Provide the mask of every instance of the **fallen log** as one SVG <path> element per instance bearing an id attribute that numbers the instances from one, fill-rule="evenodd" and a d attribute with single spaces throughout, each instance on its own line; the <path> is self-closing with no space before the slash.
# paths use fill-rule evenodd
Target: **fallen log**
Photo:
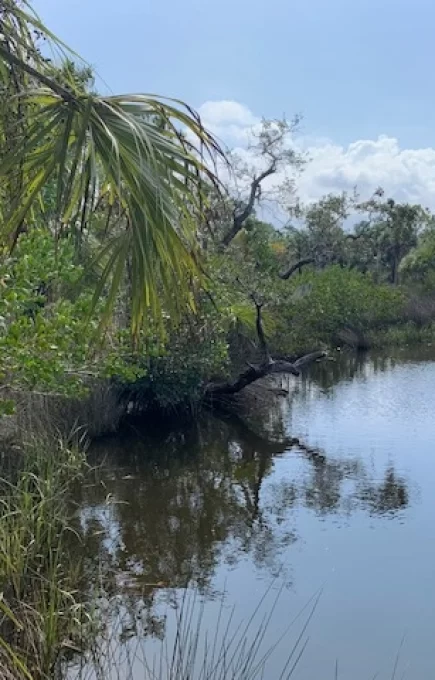
<path id="1" fill-rule="evenodd" d="M 233 395 L 238 393 L 251 384 L 263 378 L 273 374 L 290 374 L 296 376 L 300 376 L 300 369 L 320 359 L 326 357 L 327 353 L 323 351 L 315 351 L 299 358 L 294 363 L 283 360 L 270 358 L 266 361 L 257 365 L 249 365 L 247 369 L 240 374 L 235 380 L 227 382 L 212 382 L 207 385 L 205 391 L 205 396 L 211 398 L 226 395 Z"/>

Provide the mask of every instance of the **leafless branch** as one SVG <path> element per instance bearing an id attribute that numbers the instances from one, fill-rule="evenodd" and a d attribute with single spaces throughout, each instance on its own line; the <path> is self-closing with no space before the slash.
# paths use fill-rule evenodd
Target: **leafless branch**
<path id="1" fill-rule="evenodd" d="M 296 271 L 300 271 L 302 267 L 311 264 L 315 262 L 315 259 L 312 257 L 308 257 L 300 260 L 289 267 L 289 269 L 279 275 L 282 280 L 288 280 Z"/>
<path id="2" fill-rule="evenodd" d="M 241 212 L 234 212 L 233 217 L 233 223 L 231 227 L 223 237 L 222 242 L 223 246 L 228 246 L 243 227 L 245 222 L 252 213 L 254 208 L 255 201 L 258 195 L 262 181 L 276 172 L 276 160 L 273 160 L 269 167 L 259 175 L 252 180 L 251 184 L 250 191 L 248 200 L 244 208 Z"/>
<path id="3" fill-rule="evenodd" d="M 275 373 L 283 373 L 292 374 L 298 376 L 299 372 L 293 365 L 288 362 L 283 361 L 271 362 L 255 366 L 253 365 L 243 372 L 232 382 L 214 383 L 210 383 L 206 389 L 206 396 L 213 397 L 236 394 L 252 383 L 268 375 Z"/>
<path id="4" fill-rule="evenodd" d="M 322 351 L 317 351 L 304 356 L 297 360 L 294 364 L 284 360 L 276 360 L 271 359 L 269 362 L 258 365 L 251 365 L 232 382 L 210 383 L 206 388 L 206 398 L 210 399 L 217 398 L 225 395 L 230 396 L 238 393 L 253 383 L 267 376 L 274 374 L 290 374 L 296 376 L 300 376 L 300 369 L 305 366 L 326 356 L 326 353 Z"/>
<path id="5" fill-rule="evenodd" d="M 346 238 L 350 240 L 356 241 L 363 237 L 365 234 L 362 232 L 358 234 L 348 234 L 347 233 Z"/>
<path id="6" fill-rule="evenodd" d="M 326 357 L 327 353 L 321 350 L 318 350 L 304 355 L 298 359 L 293 363 L 294 367 L 298 370 L 314 362 Z"/>

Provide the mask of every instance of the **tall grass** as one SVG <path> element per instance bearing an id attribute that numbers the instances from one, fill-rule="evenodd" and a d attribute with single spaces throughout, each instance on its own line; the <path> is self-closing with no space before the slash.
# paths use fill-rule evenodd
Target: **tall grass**
<path id="1" fill-rule="evenodd" d="M 435 322 L 420 326 L 411 320 L 405 323 L 374 331 L 368 332 L 367 335 L 369 346 L 375 348 L 400 347 L 417 345 L 422 344 L 431 344 L 435 342 Z"/>
<path id="2" fill-rule="evenodd" d="M 80 563 L 73 554 L 78 535 L 74 528 L 74 513 L 70 499 L 70 489 L 80 478 L 84 465 L 84 455 L 78 448 L 68 447 L 60 440 L 39 437 L 3 454 L 3 476 L 0 481 L 0 678 L 43 680 L 54 677 L 63 650 L 74 645 L 76 636 L 83 633 L 83 611 L 78 596 L 81 574 Z"/>
<path id="3" fill-rule="evenodd" d="M 243 612 L 244 618 L 240 619 L 234 608 L 227 608 L 224 594 L 219 600 L 212 625 L 207 619 L 204 603 L 197 590 L 176 591 L 171 604 L 162 610 L 165 623 L 165 630 L 160 639 L 144 635 L 137 624 L 132 629 L 130 616 L 121 606 L 116 617 L 111 610 L 111 624 L 105 628 L 106 635 L 94 641 L 94 645 L 83 658 L 80 666 L 70 670 L 68 678 L 74 680 L 250 680 L 268 677 L 285 680 L 294 676 L 309 641 L 308 628 L 319 601 L 320 593 L 314 596 L 295 617 L 289 616 L 289 622 L 279 634 L 272 637 L 269 630 L 276 605 L 282 594 L 282 588 L 278 588 L 273 594 L 271 586 L 253 608 L 253 612 Z M 274 662 L 271 676 L 269 663 Z M 266 604 L 272 595 L 271 606 Z M 125 625 L 130 635 L 125 636 Z"/>

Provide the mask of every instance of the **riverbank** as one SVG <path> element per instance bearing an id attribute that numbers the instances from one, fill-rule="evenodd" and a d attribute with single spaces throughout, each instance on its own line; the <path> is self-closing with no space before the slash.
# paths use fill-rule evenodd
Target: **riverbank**
<path id="1" fill-rule="evenodd" d="M 191 384 L 185 382 L 185 374 L 163 368 L 164 363 L 159 359 L 159 367 L 149 372 L 145 376 L 131 382 L 115 377 L 86 381 L 86 389 L 81 388 L 79 396 L 24 390 L 7 392 L 8 398 L 14 405 L 14 414 L 0 416 L 0 441 L 12 441 L 21 432 L 37 434 L 50 432 L 54 438 L 60 434 L 65 440 L 81 438 L 91 440 L 117 431 L 125 419 L 135 415 L 139 418 L 157 419 L 162 424 L 178 418 L 195 418 L 201 410 L 229 406 L 233 401 L 233 410 L 237 410 L 239 404 L 243 409 L 244 393 L 242 389 L 237 395 L 229 393 L 223 395 L 223 399 L 211 401 L 205 387 L 207 383 L 204 377 L 198 376 Z M 334 341 L 320 343 L 333 361 L 337 351 L 368 352 L 372 349 L 388 354 L 414 347 L 430 347 L 435 344 L 435 322 L 423 324 L 407 320 L 384 327 L 372 329 L 343 327 L 334 332 Z M 222 365 L 222 374 L 230 385 L 237 381 L 237 370 L 242 374 L 247 371 L 239 354 L 231 372 Z M 244 354 L 249 366 L 258 359 L 258 353 L 250 344 L 248 353 L 244 348 Z M 262 385 L 268 390 L 270 386 L 267 376 L 258 382 L 259 393 Z M 288 359 L 293 363 L 299 359 L 297 354 Z M 181 382 L 174 389 L 179 376 Z M 320 351 L 318 361 L 322 360 Z M 173 364 L 170 357 L 168 363 Z"/>
<path id="2" fill-rule="evenodd" d="M 435 323 L 431 322 L 423 325 L 410 321 L 399 324 L 367 333 L 368 342 L 371 348 L 382 350 L 392 348 L 400 348 L 416 346 L 420 345 L 425 346 L 430 346 L 435 343 Z"/>

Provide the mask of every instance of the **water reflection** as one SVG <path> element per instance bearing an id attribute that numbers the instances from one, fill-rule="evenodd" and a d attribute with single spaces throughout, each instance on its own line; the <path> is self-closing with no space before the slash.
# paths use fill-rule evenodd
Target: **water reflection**
<path id="1" fill-rule="evenodd" d="M 215 570 L 220 563 L 236 565 L 239 560 L 249 558 L 254 568 L 276 575 L 281 570 L 281 557 L 298 538 L 298 530 L 292 513 L 302 506 L 322 516 L 333 513 L 345 516 L 355 511 L 363 511 L 370 514 L 396 513 L 407 506 L 409 497 L 406 479 L 389 466 L 380 479 L 360 460 L 351 456 L 331 459 L 327 453 L 281 433 L 281 439 L 271 439 L 269 434 L 250 428 L 241 419 L 208 417 L 189 427 L 173 431 L 158 441 L 148 434 L 131 431 L 119 438 L 102 441 L 93 451 L 94 458 L 106 460 L 98 470 L 95 483 L 82 489 L 83 522 L 89 532 L 101 538 L 102 548 L 110 553 L 111 565 L 117 575 L 117 583 L 126 587 L 152 590 L 156 587 L 180 588 L 189 583 L 210 591 Z M 280 459 L 285 460 L 285 473 L 275 467 Z M 274 422 L 275 435 L 278 430 L 279 415 Z"/>
<path id="2" fill-rule="evenodd" d="M 328 360 L 318 362 L 304 371 L 301 382 L 292 386 L 297 390 L 300 385 L 314 385 L 326 392 L 343 381 L 362 380 L 367 380 L 373 375 L 390 371 L 396 366 L 417 364 L 427 361 L 432 361 L 435 353 L 435 349 L 431 344 L 412 347 L 390 348 L 388 352 L 371 353 L 357 352 L 345 349 L 331 354 Z"/>
<path id="3" fill-rule="evenodd" d="M 127 644 L 115 646 L 114 655 L 135 654 L 138 640 L 152 646 L 159 637 L 167 644 L 174 632 L 165 614 L 191 587 L 204 604 L 207 629 L 213 631 L 218 603 L 224 589 L 240 620 L 258 602 L 274 575 L 289 586 L 270 623 L 272 637 L 280 635 L 287 626 L 290 608 L 302 608 L 313 593 L 326 582 L 324 598 L 310 626 L 310 649 L 296 677 L 307 680 L 333 670 L 336 659 L 340 658 L 340 675 L 364 679 L 381 669 L 381 677 L 391 677 L 391 664 L 405 628 L 412 630 L 404 657 L 413 661 L 413 678 L 429 677 L 434 604 L 432 587 L 435 552 L 427 537 L 432 529 L 435 430 L 432 411 L 435 377 L 434 348 L 421 348 L 384 355 L 369 356 L 340 352 L 330 360 L 311 367 L 300 379 L 268 382 L 259 393 L 254 390 L 242 418 L 206 416 L 193 425 L 167 430 L 156 423 L 98 443 L 91 455 L 99 470 L 77 494 L 90 569 L 89 583 L 95 583 L 95 566 L 106 597 L 110 626 Z M 283 656 L 271 659 L 271 677 L 280 677 Z M 143 678 L 143 669 L 132 675 L 122 660 L 120 678 Z"/>
<path id="4" fill-rule="evenodd" d="M 333 667 L 337 657 L 349 666 L 346 675 L 360 679 L 373 675 L 388 654 L 395 655 L 406 623 L 417 629 L 409 653 L 419 666 L 415 678 L 427 678 L 428 656 L 425 652 L 432 628 L 434 550 L 427 538 L 431 531 L 434 423 L 430 405 L 435 383 L 435 364 L 427 361 L 435 351 L 421 348 L 387 357 L 338 353 L 332 360 L 311 367 L 300 380 L 269 383 L 249 400 L 251 407 L 241 418 L 206 416 L 193 425 L 166 430 L 156 423 L 101 442 L 91 451 L 98 470 L 78 494 L 80 514 L 92 576 L 97 565 L 100 583 L 108 597 L 121 639 L 171 640 L 171 628 L 163 612 L 191 585 L 205 603 L 207 624 L 213 631 L 217 602 L 225 589 L 240 618 L 261 597 L 274 575 L 289 586 L 285 598 L 299 609 L 325 581 L 329 586 L 315 619 L 310 625 L 313 646 L 299 677 L 308 680 Z M 288 624 L 288 606 L 284 602 L 270 624 L 278 636 Z M 279 677 L 281 659 L 277 659 L 271 677 Z"/>

